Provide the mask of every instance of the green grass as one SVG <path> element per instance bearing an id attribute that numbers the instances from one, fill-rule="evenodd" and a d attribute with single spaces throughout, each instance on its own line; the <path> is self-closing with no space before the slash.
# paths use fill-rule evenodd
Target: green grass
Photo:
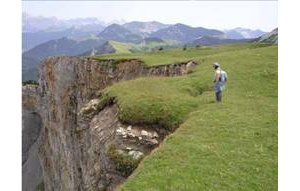
<path id="1" fill-rule="evenodd" d="M 142 158 L 135 159 L 134 157 L 125 153 L 119 153 L 115 145 L 110 145 L 109 149 L 108 147 L 108 152 L 107 152 L 109 157 L 114 163 L 116 167 L 117 170 L 125 177 L 129 176 L 134 170 L 138 165 Z"/>
<path id="2" fill-rule="evenodd" d="M 161 47 L 163 47 L 165 49 L 172 48 L 180 46 L 180 45 L 177 41 L 173 40 L 165 40 L 162 42 L 149 42 L 146 44 L 140 43 L 142 44 L 135 45 L 135 46 L 131 48 L 131 51 L 135 53 L 140 52 L 152 52 L 159 49 Z"/>
<path id="3" fill-rule="evenodd" d="M 172 79 L 156 78 L 143 78 L 131 81 L 120 83 L 110 88 L 109 89 L 109 95 L 117 98 L 118 102 L 121 107 L 121 112 L 119 116 L 122 121 L 129 123 L 136 123 L 159 124 L 171 130 L 178 126 L 179 124 L 183 122 L 186 115 L 198 106 L 197 99 L 191 96 L 186 96 L 186 91 L 179 92 L 174 83 L 170 81 Z"/>
<path id="4" fill-rule="evenodd" d="M 162 42 L 153 42 L 146 44 L 140 44 L 126 43 L 115 41 L 109 41 L 109 42 L 116 50 L 115 54 L 117 54 L 119 59 L 119 57 L 122 57 L 122 59 L 124 55 L 129 56 L 130 58 L 130 56 L 133 52 L 141 54 L 140 52 L 150 52 L 153 50 L 157 49 L 162 46 L 163 47 L 170 46 L 168 47 L 176 46 L 179 44 L 175 41 L 169 40 L 166 41 Z M 109 56 L 110 58 L 110 55 Z"/>
<path id="5" fill-rule="evenodd" d="M 116 54 L 129 54 L 131 53 L 130 49 L 134 47 L 136 45 L 129 43 L 125 43 L 114 41 L 109 41 L 109 42 L 116 50 Z"/>
<path id="6" fill-rule="evenodd" d="M 143 190 L 147 191 L 178 190 L 218 190 L 222 191 L 227 190 L 277 190 L 278 173 L 277 112 L 278 91 L 277 84 L 278 80 L 277 65 L 278 53 L 277 46 L 270 46 L 250 44 L 243 44 L 189 49 L 183 53 L 180 49 L 141 55 L 140 59 L 152 66 L 156 60 L 159 64 L 188 59 L 204 60 L 191 75 L 178 77 L 163 77 L 141 78 L 116 84 L 105 90 L 110 96 L 115 97 L 120 108 L 120 116 L 121 120 L 132 123 L 159 123 L 164 127 L 172 130 L 179 125 L 181 126 L 171 135 L 150 155 L 144 159 L 136 170 L 119 189 L 128 191 Z M 214 101 L 214 96 L 212 79 L 213 75 L 212 64 L 217 60 L 227 72 L 229 77 L 222 104 L 218 106 Z M 114 54 L 114 58 L 119 56 Z"/>
<path id="7" fill-rule="evenodd" d="M 168 49 L 161 51 L 152 52 L 146 53 L 133 53 L 128 54 L 124 53 L 116 54 L 109 54 L 97 56 L 93 58 L 104 59 L 125 59 L 123 58 L 129 59 L 133 58 L 140 59 L 144 61 L 146 65 L 150 66 L 159 65 L 171 64 L 179 62 L 191 60 L 192 59 L 199 62 L 206 56 L 218 54 L 225 52 L 245 50 L 254 49 L 256 48 L 268 46 L 267 44 L 249 44 L 245 43 L 245 44 L 219 45 L 221 46 L 208 47 L 188 48 L 183 52 L 182 48 L 172 49 Z"/>

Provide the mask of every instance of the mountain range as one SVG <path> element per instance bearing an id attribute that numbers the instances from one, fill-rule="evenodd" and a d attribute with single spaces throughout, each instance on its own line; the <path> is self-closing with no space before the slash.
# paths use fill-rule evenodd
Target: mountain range
<path id="1" fill-rule="evenodd" d="M 112 40 L 122 42 L 140 43 L 143 39 L 143 36 L 137 32 L 133 32 L 120 25 L 116 24 L 112 24 L 107 27 L 101 32 L 98 35 L 99 38 L 102 38 L 106 40 Z"/>
<path id="2" fill-rule="evenodd" d="M 201 27 L 193 27 L 179 23 L 178 24 L 172 25 L 166 28 L 164 28 L 150 34 L 151 37 L 155 37 L 165 39 L 169 39 L 178 41 L 183 43 L 187 43 L 191 42 L 197 38 L 208 35 L 215 36 L 222 36 L 225 34 L 221 31 L 212 29 L 208 29 Z"/>
<path id="3" fill-rule="evenodd" d="M 95 18 L 83 18 L 64 20 L 60 20 L 54 17 L 46 18 L 48 17 L 37 17 L 31 16 L 23 12 L 22 23 L 22 52 L 26 51 L 38 45 L 46 42 L 51 40 L 58 39 L 65 37 L 72 38 L 78 40 L 88 38 L 97 34 L 102 31 L 105 27 L 105 23 Z"/>
<path id="4" fill-rule="evenodd" d="M 93 27 L 87 28 L 76 28 L 74 27 L 62 30 L 54 31 L 46 31 L 30 32 L 26 32 L 22 33 L 22 48 L 23 52 L 24 52 L 35 47 L 36 46 L 49 41 L 66 37 L 75 40 L 82 40 L 91 38 L 95 37 L 95 35 L 104 29 L 104 27 L 100 25 L 99 27 L 98 25 Z"/>
<path id="5" fill-rule="evenodd" d="M 272 31 L 261 36 L 255 40 L 255 42 L 262 43 L 277 44 L 278 44 L 278 28 L 277 28 L 273 30 Z"/>
<path id="6" fill-rule="evenodd" d="M 27 51 L 22 54 L 22 81 L 31 80 L 35 80 L 39 77 L 37 76 L 38 66 L 42 60 L 50 56 L 62 55 L 66 55 L 71 56 L 79 55 L 101 45 L 102 45 L 106 42 L 101 39 L 88 39 L 80 41 L 73 40 L 65 37 L 62 38 L 48 41 L 48 42 L 41 44 Z"/>
<path id="7" fill-rule="evenodd" d="M 63 30 L 74 27 L 77 28 L 89 26 L 97 26 L 101 25 L 102 27 L 106 27 L 106 23 L 96 18 L 84 18 L 68 19 L 64 20 L 62 19 L 58 19 L 55 17 L 32 16 L 26 13 L 22 13 L 22 33 L 27 32 L 31 33 L 41 31 L 52 31 Z"/>
<path id="8" fill-rule="evenodd" d="M 112 24 L 110 25 L 96 18 L 81 18 L 65 20 L 61 20 L 54 17 L 46 18 L 48 17 L 39 17 L 31 16 L 23 12 L 22 23 L 22 48 L 23 52 L 29 50 L 35 46 L 48 41 L 65 37 L 71 38 L 75 40 L 81 40 L 92 37 L 97 36 L 104 39 L 111 40 L 115 40 L 123 42 L 128 42 L 137 43 L 141 42 L 143 38 L 150 37 L 175 40 L 182 43 L 186 43 L 193 42 L 194 40 L 204 36 L 214 36 L 232 39 L 257 38 L 266 33 L 258 29 L 254 30 L 241 28 L 237 28 L 229 30 L 224 30 L 224 31 L 212 29 L 208 29 L 201 27 L 193 27 L 179 23 L 174 25 L 160 23 L 156 21 L 144 22 L 135 21 L 122 24 Z"/>
<path id="9" fill-rule="evenodd" d="M 162 29 L 166 28 L 171 25 L 161 23 L 156 21 L 144 22 L 133 21 L 133 22 L 126 23 L 122 25 L 125 28 L 133 32 L 138 32 L 142 34 L 149 34 L 157 31 L 161 29 Z"/>
<path id="10" fill-rule="evenodd" d="M 117 52 L 119 46 L 125 48 L 127 52 L 153 51 L 159 49 L 159 47 L 170 48 L 186 45 L 192 46 L 197 45 L 210 45 L 232 43 L 246 42 L 252 39 L 257 39 L 267 33 L 260 30 L 254 30 L 239 28 L 224 31 L 213 29 L 209 29 L 201 27 L 194 27 L 179 23 L 173 25 L 161 23 L 156 21 L 145 22 L 135 21 L 122 24 L 108 24 L 95 18 L 84 18 L 64 20 L 60 20 L 54 17 L 50 18 L 40 17 L 33 17 L 27 14 L 23 13 L 22 34 L 22 51 L 23 49 L 22 60 L 23 80 L 37 79 L 36 72 L 39 64 L 43 59 L 49 56 L 60 55 L 88 55 L 114 53 Z"/>
<path id="11" fill-rule="evenodd" d="M 257 38 L 261 36 L 267 32 L 265 32 L 263 31 L 258 29 L 254 30 L 242 28 L 239 27 L 234 29 L 229 30 L 225 30 L 224 33 L 226 34 L 226 38 L 233 39 L 248 39 Z"/>

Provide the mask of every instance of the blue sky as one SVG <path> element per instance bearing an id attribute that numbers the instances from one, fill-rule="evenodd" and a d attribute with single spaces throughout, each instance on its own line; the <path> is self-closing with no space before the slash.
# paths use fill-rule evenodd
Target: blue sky
<path id="1" fill-rule="evenodd" d="M 95 17 L 106 22 L 111 22 L 115 20 L 136 21 L 151 21 L 155 20 L 167 24 L 183 23 L 193 26 L 199 26 L 218 29 L 229 29 L 237 27 L 242 27 L 254 29 L 261 29 L 265 31 L 269 31 L 277 27 L 277 8 L 278 4 L 277 1 L 193 1 L 22 1 L 22 11 L 34 16 L 43 16 L 47 17 L 54 16 L 61 19 L 79 18 L 90 17 Z"/>

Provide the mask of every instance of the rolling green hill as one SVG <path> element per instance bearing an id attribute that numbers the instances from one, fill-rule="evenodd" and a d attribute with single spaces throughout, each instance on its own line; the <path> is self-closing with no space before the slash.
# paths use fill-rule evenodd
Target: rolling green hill
<path id="1" fill-rule="evenodd" d="M 176 48 L 177 47 L 182 46 L 181 44 L 174 40 L 163 40 L 156 38 L 146 38 L 143 43 L 138 44 L 131 48 L 131 52 L 135 53 L 142 52 L 151 52 L 159 50 L 159 48 L 166 49 Z M 160 40 L 162 41 L 159 41 Z"/>
<path id="2" fill-rule="evenodd" d="M 116 51 L 115 53 L 123 54 L 125 53 L 126 55 L 126 53 L 130 54 L 131 53 L 130 49 L 134 47 L 136 45 L 132 43 L 124 43 L 116 41 L 109 41 L 109 42 L 113 47 Z"/>
<path id="3" fill-rule="evenodd" d="M 145 54 L 121 54 L 100 56 L 99 59 L 108 58 L 138 58 L 144 60 L 147 65 L 154 65 L 172 63 L 192 59 L 201 63 L 191 75 L 177 77 L 158 77 L 144 78 L 118 83 L 105 90 L 108 95 L 116 98 L 120 111 L 120 119 L 126 122 L 160 123 L 164 128 L 173 130 L 179 126 L 173 134 L 167 137 L 164 141 L 152 154 L 145 157 L 136 170 L 124 184 L 120 186 L 119 190 L 129 191 L 142 190 L 148 191 L 175 190 L 193 191 L 204 190 L 222 191 L 227 190 L 257 190 L 270 191 L 277 190 L 278 157 L 278 86 L 278 72 L 277 68 L 278 46 L 267 46 L 263 44 L 235 44 L 211 47 L 189 48 L 185 51 L 178 49 Z M 223 103 L 219 105 L 214 102 L 214 96 L 212 79 L 213 75 L 212 63 L 218 61 L 229 76 L 229 80 L 224 95 Z"/>
<path id="4" fill-rule="evenodd" d="M 176 41 L 168 40 L 159 42 L 154 40 L 152 41 L 150 40 L 145 43 L 136 44 L 130 43 L 126 43 L 115 41 L 109 41 L 109 43 L 113 46 L 116 51 L 115 53 L 118 54 L 122 54 L 141 53 L 150 52 L 156 50 L 157 50 L 161 47 L 166 48 L 178 47 L 179 45 Z"/>
<path id="5" fill-rule="evenodd" d="M 111 55 L 111 54 L 95 56 L 94 58 L 99 59 L 109 59 L 107 58 L 116 59 L 120 59 L 127 58 L 125 59 L 135 58 L 140 59 L 144 61 L 146 65 L 150 66 L 155 65 L 159 65 L 170 64 L 178 62 L 190 60 L 192 59 L 197 61 L 201 60 L 206 56 L 210 57 L 210 56 L 226 52 L 236 51 L 244 49 L 248 50 L 249 49 L 255 49 L 261 47 L 270 46 L 267 44 L 256 44 L 244 43 L 242 44 L 232 44 L 228 45 L 210 46 L 204 46 L 193 48 L 188 48 L 184 52 L 182 48 L 168 49 L 160 51 L 148 52 L 150 53 L 139 52 L 132 54 L 123 53 L 119 54 L 115 54 Z"/>

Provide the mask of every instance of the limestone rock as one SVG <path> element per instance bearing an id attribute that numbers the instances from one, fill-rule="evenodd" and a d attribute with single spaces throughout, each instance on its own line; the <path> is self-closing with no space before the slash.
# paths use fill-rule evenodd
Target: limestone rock
<path id="1" fill-rule="evenodd" d="M 132 150 L 134 151 L 129 151 L 129 153 L 128 154 L 132 156 L 134 159 L 138 159 L 142 157 L 143 155 L 143 153 L 139 151 L 136 151 Z"/>
<path id="2" fill-rule="evenodd" d="M 100 99 L 93 99 L 85 105 L 80 111 L 80 113 L 82 113 L 86 114 L 95 112 L 97 110 L 97 106 L 100 102 Z"/>
<path id="3" fill-rule="evenodd" d="M 160 137 L 159 136 L 157 132 L 153 132 L 152 137 L 156 138 Z"/>
<path id="4" fill-rule="evenodd" d="M 185 75 L 185 70 L 187 63 L 180 63 L 171 65 L 147 67 L 145 64 L 138 60 L 125 60 L 121 62 L 109 59 L 100 61 L 89 58 L 69 57 L 61 56 L 59 57 L 50 57 L 44 61 L 40 68 L 38 113 L 41 116 L 43 127 L 41 131 L 41 142 L 39 156 L 41 160 L 45 190 L 50 191 L 67 191 L 78 190 L 82 191 L 104 189 L 108 191 L 114 190 L 125 178 L 113 168 L 116 168 L 105 152 L 109 144 L 125 141 L 129 141 L 127 137 L 124 141 L 121 136 L 129 137 L 135 135 L 140 140 L 138 144 L 149 138 L 149 134 L 146 130 L 140 137 L 140 133 L 133 133 L 134 128 L 119 128 L 119 122 L 117 116 L 117 106 L 108 106 L 100 110 L 97 109 L 98 99 L 95 94 L 114 83 L 126 80 L 130 80 L 142 76 L 172 76 Z M 135 159 L 144 155 L 141 151 L 131 152 L 138 149 L 133 148 L 130 152 Z M 32 103 L 28 101 L 28 106 Z M 80 113 L 80 109 L 85 112 Z"/>
<path id="5" fill-rule="evenodd" d="M 116 131 L 117 135 L 122 135 L 122 136 L 126 135 L 125 129 L 121 127 L 119 127 Z"/>
<path id="6" fill-rule="evenodd" d="M 136 136 L 134 133 L 130 132 L 128 134 L 129 137 L 133 138 L 137 137 Z"/>
<path id="7" fill-rule="evenodd" d="M 142 136 L 148 136 L 148 132 L 144 130 L 142 130 L 141 133 Z"/>
<path id="8" fill-rule="evenodd" d="M 150 139 L 149 142 L 151 145 L 157 145 L 159 142 L 155 139 Z"/>
<path id="9" fill-rule="evenodd" d="M 195 68 L 197 63 L 196 63 L 193 61 L 189 61 L 186 66 L 186 70 L 187 74 L 192 72 Z"/>
<path id="10" fill-rule="evenodd" d="M 43 175 L 41 165 L 38 156 L 38 150 L 40 143 L 40 134 L 42 127 L 42 121 L 40 116 L 38 112 L 38 94 L 37 87 L 33 85 L 26 85 L 22 87 L 22 191 L 33 191 L 38 185 L 42 183 L 43 180 L 42 175 Z"/>

